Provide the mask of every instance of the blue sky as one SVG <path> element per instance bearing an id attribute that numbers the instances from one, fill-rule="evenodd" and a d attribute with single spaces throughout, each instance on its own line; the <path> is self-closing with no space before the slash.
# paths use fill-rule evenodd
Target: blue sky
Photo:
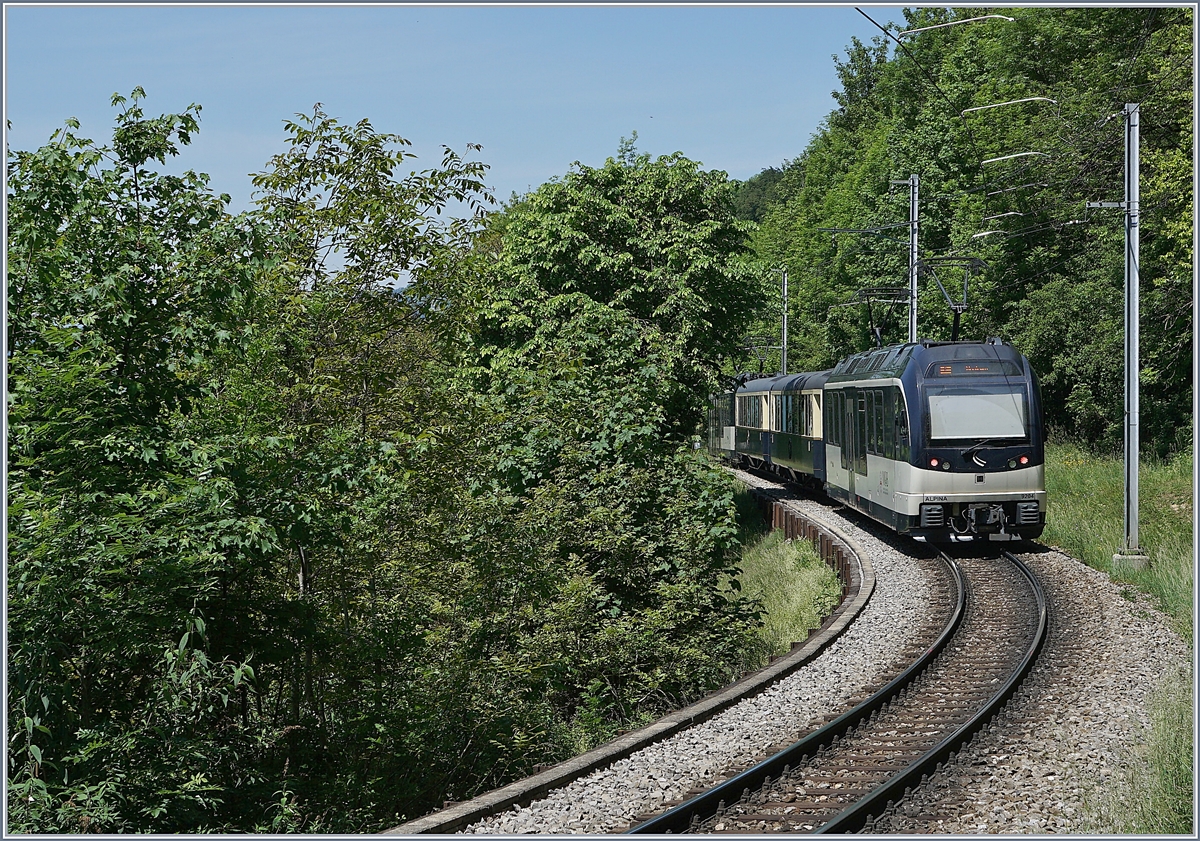
<path id="1" fill-rule="evenodd" d="M 30 6 L 5 8 L 5 101 L 11 149 L 34 149 L 72 115 L 83 122 L 83 135 L 104 142 L 111 134 L 111 94 L 145 87 L 147 114 L 180 110 L 193 101 L 202 105 L 201 131 L 180 159 L 182 167 L 211 173 L 213 188 L 232 195 L 234 211 L 250 205 L 250 176 L 285 146 L 282 121 L 320 101 L 328 113 L 347 123 L 367 117 L 379 131 L 396 132 L 413 142 L 419 168 L 437 163 L 443 143 L 461 152 L 469 141 L 485 146 L 475 157 L 491 165 L 488 181 L 502 200 L 565 173 L 574 160 L 596 166 L 616 151 L 620 138 L 637 130 L 639 150 L 656 155 L 677 151 L 740 179 L 799 154 L 834 103 L 829 93 L 837 86 L 832 54 L 841 54 L 853 35 L 867 42 L 879 32 L 851 6 L 619 7 L 543 6 Z M 900 6 L 865 8 L 880 23 L 903 20 Z"/>

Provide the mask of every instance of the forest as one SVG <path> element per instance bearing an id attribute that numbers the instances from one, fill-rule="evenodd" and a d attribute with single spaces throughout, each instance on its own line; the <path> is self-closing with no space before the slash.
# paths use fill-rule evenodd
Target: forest
<path id="1" fill-rule="evenodd" d="M 38 150 L 7 150 L 7 771 L 9 832 L 375 832 L 577 753 L 715 689 L 750 669 L 761 606 L 729 585 L 736 571 L 738 522 L 733 483 L 697 447 L 709 395 L 756 361 L 747 337 L 778 334 L 780 267 L 791 275 L 792 370 L 823 366 L 874 341 L 858 290 L 906 283 L 905 227 L 834 235 L 819 228 L 872 229 L 907 221 L 909 173 L 921 175 L 921 257 L 976 256 L 987 264 L 970 278 L 963 335 L 1008 337 L 1034 362 L 1056 433 L 1103 450 L 1121 444 L 1122 214 L 1083 210 L 1085 201 L 1122 199 L 1122 105 L 1142 103 L 1142 434 L 1145 448 L 1164 454 L 1191 447 L 1192 112 L 1191 9 L 1001 9 L 1012 19 L 853 42 L 837 61 L 837 107 L 797 156 L 742 184 L 679 153 L 651 157 L 626 139 L 600 167 L 584 165 L 497 206 L 475 146 L 414 172 L 409 142 L 364 120 L 346 124 L 317 106 L 286 121 L 282 148 L 255 177 L 255 209 L 235 215 L 205 174 L 164 172 L 200 129 L 200 106 L 155 116 L 142 89 L 115 96 L 112 138 L 97 144 L 71 120 Z M 951 314 L 932 276 L 920 291 L 921 336 L 949 338 Z M 884 343 L 905 339 L 906 313 L 873 310 Z M 906 13 L 912 29 L 984 13 L 927 9 Z M 961 270 L 937 267 L 949 295 L 961 293 Z M 971 113 L 964 109 L 1028 97 L 1052 99 Z M 980 161 L 1035 149 L 1034 163 Z M 978 238 L 984 216 L 1003 233 Z"/>
<path id="2" fill-rule="evenodd" d="M 842 89 L 833 93 L 839 105 L 801 154 L 739 186 L 739 215 L 760 221 L 752 243 L 759 260 L 790 270 L 790 370 L 817 370 L 872 342 L 870 326 L 881 327 L 884 344 L 907 340 L 907 305 L 888 306 L 889 293 L 907 292 L 909 195 L 908 176 L 919 175 L 919 336 L 944 340 L 952 337 L 952 303 L 964 303 L 962 337 L 1004 336 L 1026 354 L 1041 378 L 1048 424 L 1055 433 L 1107 450 L 1120 450 L 1123 435 L 1124 213 L 1119 209 L 1087 209 L 1087 202 L 1124 201 L 1124 104 L 1140 104 L 1141 441 L 1160 456 L 1190 448 L 1193 240 L 1192 10 L 1158 9 L 963 10 L 925 9 L 905 13 L 912 30 L 992 13 L 1010 17 L 936 28 L 896 40 L 882 33 L 866 44 L 856 39 L 835 63 Z M 756 334 L 778 335 L 779 304 Z M 869 312 L 860 291 L 881 290 Z M 968 279 L 958 261 L 981 259 Z"/>

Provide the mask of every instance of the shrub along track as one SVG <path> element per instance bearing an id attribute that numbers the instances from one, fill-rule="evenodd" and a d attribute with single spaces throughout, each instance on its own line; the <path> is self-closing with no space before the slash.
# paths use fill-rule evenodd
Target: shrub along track
<path id="1" fill-rule="evenodd" d="M 1000 710 L 1031 668 L 1046 636 L 1047 603 L 1035 576 L 1019 559 L 1005 552 L 1001 558 L 963 558 L 957 563 L 943 556 L 955 579 L 955 607 L 939 638 L 910 668 L 874 695 L 824 727 L 724 783 L 630 830 L 634 833 L 695 832 L 761 833 L 766 832 L 852 832 L 871 827 L 876 816 L 892 813 L 892 804 L 921 782 Z"/>
<path id="2" fill-rule="evenodd" d="M 766 518 L 789 538 L 811 540 L 824 561 L 836 571 L 842 583 L 842 599 L 820 628 L 814 629 L 804 641 L 793 643 L 791 653 L 775 658 L 763 668 L 693 704 L 586 753 L 541 770 L 531 776 L 464 802 L 448 802 L 442 810 L 388 829 L 383 834 L 451 833 L 516 805 L 524 805 L 654 743 L 704 721 L 744 699 L 750 698 L 813 660 L 850 627 L 871 598 L 875 588 L 875 573 L 870 559 L 857 542 L 817 516 L 798 513 L 781 503 L 790 494 L 777 487 L 754 491 Z"/>

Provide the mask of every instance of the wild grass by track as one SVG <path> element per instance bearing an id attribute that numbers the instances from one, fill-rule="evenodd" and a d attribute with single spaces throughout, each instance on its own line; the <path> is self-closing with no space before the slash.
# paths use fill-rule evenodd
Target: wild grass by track
<path id="1" fill-rule="evenodd" d="M 1073 444 L 1048 445 L 1046 477 L 1050 509 L 1042 542 L 1059 547 L 1097 569 L 1152 596 L 1183 638 L 1193 646 L 1193 460 L 1189 452 L 1168 461 L 1143 460 L 1139 468 L 1139 543 L 1151 560 L 1147 570 L 1113 570 L 1112 556 L 1122 544 L 1124 535 L 1124 469 L 1121 457 L 1096 456 Z M 1156 690 L 1151 711 L 1152 720 L 1144 750 L 1130 757 L 1126 781 L 1106 801 L 1096 805 L 1097 830 L 1104 832 L 1170 834 L 1192 832 L 1194 759 L 1192 694 L 1194 675 L 1183 673 L 1167 676 Z"/>
<path id="2" fill-rule="evenodd" d="M 1049 503 L 1048 523 L 1041 542 L 1056 545 L 1094 567 L 1155 597 L 1161 609 L 1173 619 L 1178 632 L 1191 643 L 1193 594 L 1192 497 L 1193 463 L 1189 452 L 1167 462 L 1143 460 L 1139 469 L 1140 499 L 1139 529 L 1142 548 L 1151 558 L 1149 568 L 1139 571 L 1113 571 L 1112 558 L 1124 539 L 1124 467 L 1120 457 L 1096 456 L 1072 444 L 1048 445 L 1046 475 Z"/>
<path id="3" fill-rule="evenodd" d="M 739 493 L 738 500 L 742 544 L 741 573 L 738 578 L 742 593 L 756 598 L 761 602 L 763 623 L 760 633 L 760 643 L 751 654 L 750 669 L 763 665 L 770 656 L 787 653 L 792 642 L 806 639 L 809 629 L 819 627 L 824 618 L 836 607 L 840 594 L 840 584 L 834 571 L 823 562 L 813 546 L 807 540 L 786 540 L 780 530 L 771 531 L 763 521 L 750 494 L 744 491 Z"/>

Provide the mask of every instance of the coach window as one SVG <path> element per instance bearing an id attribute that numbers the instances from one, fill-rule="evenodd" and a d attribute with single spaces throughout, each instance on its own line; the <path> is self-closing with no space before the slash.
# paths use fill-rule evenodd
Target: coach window
<path id="1" fill-rule="evenodd" d="M 844 446 L 845 435 L 844 434 L 844 396 L 840 391 L 833 395 L 834 400 L 831 406 L 832 413 L 831 418 L 836 435 L 838 446 Z"/>
<path id="2" fill-rule="evenodd" d="M 847 404 L 847 396 L 845 391 L 839 392 L 839 402 L 841 454 L 841 467 L 846 470 L 849 465 L 850 436 L 852 435 L 852 427 L 848 419 L 849 410 Z"/>
<path id="3" fill-rule="evenodd" d="M 866 452 L 872 454 L 876 454 L 875 441 L 875 402 L 876 393 L 873 389 L 866 392 Z"/>
<path id="4" fill-rule="evenodd" d="M 883 455 L 883 390 L 876 390 L 875 395 L 875 449 L 876 455 Z"/>
<path id="5" fill-rule="evenodd" d="M 828 439 L 830 444 L 835 446 L 840 444 L 840 440 L 838 434 L 838 427 L 836 418 L 831 416 L 828 425 Z M 837 396 L 836 392 L 830 392 L 830 400 L 826 402 L 832 412 L 837 405 Z"/>
<path id="6" fill-rule="evenodd" d="M 882 426 L 884 434 L 884 456 L 889 459 L 895 459 L 896 431 L 894 421 L 894 400 L 895 388 L 889 388 L 884 391 L 884 416 Z"/>
<path id="7" fill-rule="evenodd" d="M 900 389 L 896 389 L 894 394 L 896 441 L 896 459 L 903 461 L 908 461 L 910 457 L 909 442 L 909 427 L 903 393 Z"/>

